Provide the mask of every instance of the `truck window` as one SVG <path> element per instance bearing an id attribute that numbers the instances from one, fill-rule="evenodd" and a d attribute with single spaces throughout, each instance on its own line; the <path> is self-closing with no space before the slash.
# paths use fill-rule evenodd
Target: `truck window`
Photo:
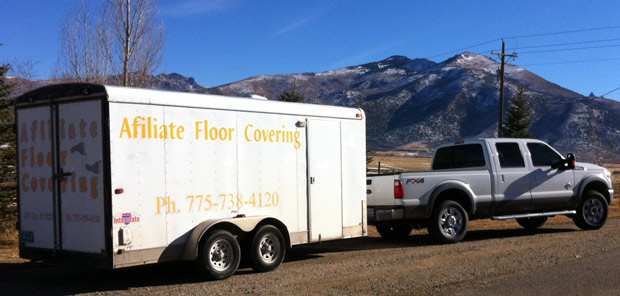
<path id="1" fill-rule="evenodd" d="M 546 145 L 539 143 L 528 143 L 527 146 L 531 154 L 532 161 L 534 166 L 551 166 L 559 162 L 563 158 L 559 154 Z"/>
<path id="2" fill-rule="evenodd" d="M 466 144 L 468 145 L 451 146 L 438 149 L 433 160 L 433 170 L 464 168 L 485 166 L 485 160 L 481 144 Z"/>
<path id="3" fill-rule="evenodd" d="M 523 158 L 520 151 L 518 143 L 496 143 L 496 149 L 498 153 L 499 157 L 500 166 L 503 168 L 510 168 L 525 167 Z"/>

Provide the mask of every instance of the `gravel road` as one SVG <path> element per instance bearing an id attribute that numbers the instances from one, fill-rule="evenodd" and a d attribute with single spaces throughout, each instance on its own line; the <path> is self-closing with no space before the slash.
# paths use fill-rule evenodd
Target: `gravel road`
<path id="1" fill-rule="evenodd" d="M 620 295 L 620 218 L 609 219 L 606 226 L 596 231 L 581 231 L 571 223 L 560 220 L 534 232 L 514 227 L 492 230 L 483 229 L 470 231 L 463 242 L 450 245 L 434 245 L 423 232 L 415 232 L 405 241 L 385 241 L 373 235 L 370 237 L 294 247 L 287 255 L 287 259 L 277 270 L 267 273 L 256 273 L 245 266 L 226 281 L 204 282 L 190 263 L 161 264 L 116 270 L 92 270 L 38 263 L 0 263 L 0 290 L 3 295 L 21 295 L 38 294 L 63 295 L 84 293 L 98 295 L 291 295 L 319 294 L 325 295 L 421 295 L 454 293 L 461 295 L 530 295 L 534 294 L 593 295 Z"/>

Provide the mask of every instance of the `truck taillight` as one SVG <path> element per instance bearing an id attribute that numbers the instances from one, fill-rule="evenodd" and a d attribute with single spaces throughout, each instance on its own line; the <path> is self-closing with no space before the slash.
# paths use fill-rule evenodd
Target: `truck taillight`
<path id="1" fill-rule="evenodd" d="M 402 183 L 400 180 L 395 180 L 394 183 L 394 198 L 397 199 L 402 199 L 404 196 L 404 191 Z"/>

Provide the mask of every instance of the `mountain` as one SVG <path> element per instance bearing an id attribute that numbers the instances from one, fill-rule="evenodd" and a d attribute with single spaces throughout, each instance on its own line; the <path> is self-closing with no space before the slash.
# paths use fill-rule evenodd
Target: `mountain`
<path id="1" fill-rule="evenodd" d="M 280 93 L 289 90 L 294 80 L 298 91 L 304 94 L 306 103 L 359 107 L 365 109 L 367 121 L 367 143 L 369 149 L 389 151 L 400 154 L 430 156 L 438 144 L 467 138 L 494 137 L 497 129 L 499 84 L 497 74 L 500 65 L 489 57 L 466 52 L 437 63 L 426 59 L 412 59 L 402 56 L 393 56 L 381 61 L 319 73 L 256 76 L 241 81 L 210 88 L 199 85 L 194 79 L 176 73 L 153 76 L 150 87 L 167 90 L 248 97 L 253 93 L 276 101 Z M 522 87 L 534 112 L 534 123 L 531 128 L 534 137 L 548 142 L 564 154 L 571 152 L 576 154 L 578 160 L 597 161 L 620 161 L 620 102 L 591 95 L 587 97 L 548 81 L 516 65 L 505 65 L 505 112 L 508 108 L 510 99 Z"/>
<path id="2" fill-rule="evenodd" d="M 495 136 L 497 128 L 499 83 L 497 77 L 499 64 L 490 58 L 467 52 L 438 63 L 425 59 L 412 59 L 402 56 L 393 56 L 382 61 L 320 73 L 260 76 L 208 89 L 207 93 L 241 96 L 256 94 L 277 100 L 278 94 L 289 89 L 295 79 L 297 90 L 305 95 L 307 103 L 360 107 L 364 109 L 367 117 L 368 147 L 374 150 L 394 150 L 408 154 L 428 156 L 437 145 L 461 139 Z M 531 128 L 534 137 L 547 141 L 563 153 L 572 152 L 580 159 L 591 161 L 598 159 L 605 161 L 620 161 L 620 102 L 592 96 L 587 97 L 548 81 L 516 65 L 507 65 L 505 71 L 505 109 L 507 113 L 510 98 L 523 88 L 534 111 L 534 123 Z"/>

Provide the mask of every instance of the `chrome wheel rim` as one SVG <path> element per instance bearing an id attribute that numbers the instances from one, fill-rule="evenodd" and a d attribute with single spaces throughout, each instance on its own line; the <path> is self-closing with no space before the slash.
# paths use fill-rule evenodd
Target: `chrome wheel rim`
<path id="1" fill-rule="evenodd" d="M 444 236 L 451 237 L 457 236 L 463 231 L 464 225 L 463 215 L 460 210 L 454 207 L 446 207 L 441 213 L 439 217 L 440 221 L 439 222 L 441 230 Z"/>
<path id="2" fill-rule="evenodd" d="M 593 198 L 586 201 L 583 206 L 583 214 L 586 221 L 591 224 L 598 224 L 603 220 L 604 216 L 604 207 L 602 202 L 598 199 Z"/>
<path id="3" fill-rule="evenodd" d="M 219 271 L 223 271 L 227 269 L 231 264 L 234 258 L 233 249 L 231 243 L 224 239 L 219 239 L 212 244 L 209 251 L 209 261 L 211 265 L 215 270 Z"/>
<path id="4" fill-rule="evenodd" d="M 273 235 L 269 234 L 262 237 L 258 246 L 259 255 L 265 263 L 271 263 L 275 261 L 276 259 L 276 248 L 277 246 L 276 239 Z"/>

